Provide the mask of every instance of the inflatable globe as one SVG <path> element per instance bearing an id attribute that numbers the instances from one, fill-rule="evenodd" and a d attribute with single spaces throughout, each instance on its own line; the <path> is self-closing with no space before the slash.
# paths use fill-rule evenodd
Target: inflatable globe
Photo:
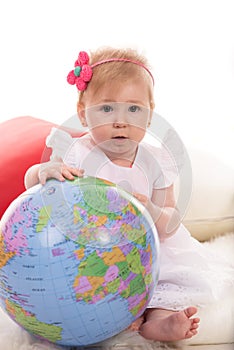
<path id="1" fill-rule="evenodd" d="M 109 338 L 125 329 L 145 311 L 158 278 L 159 250 L 157 232 L 149 214 L 141 204 L 128 193 L 112 184 L 101 179 L 85 177 L 63 182 L 50 180 L 43 186 L 37 185 L 25 192 L 12 202 L 2 217 L 0 236 L 0 298 L 1 304 L 11 318 L 30 333 L 54 343 L 68 346 L 72 345 L 81 346 L 97 343 Z"/>

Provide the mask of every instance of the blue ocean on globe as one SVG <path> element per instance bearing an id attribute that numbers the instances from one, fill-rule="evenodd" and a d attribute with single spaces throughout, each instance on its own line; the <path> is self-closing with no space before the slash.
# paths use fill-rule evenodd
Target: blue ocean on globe
<path id="1" fill-rule="evenodd" d="M 141 203 L 120 188 L 104 180 L 90 177 L 61 182 L 51 179 L 43 186 L 37 185 L 25 192 L 13 201 L 2 217 L 0 229 L 0 300 L 1 306 L 13 320 L 33 335 L 60 345 L 71 346 L 83 346 L 100 342 L 113 336 L 125 329 L 144 312 L 149 302 L 158 279 L 159 269 L 159 246 L 157 232 L 150 216 Z"/>

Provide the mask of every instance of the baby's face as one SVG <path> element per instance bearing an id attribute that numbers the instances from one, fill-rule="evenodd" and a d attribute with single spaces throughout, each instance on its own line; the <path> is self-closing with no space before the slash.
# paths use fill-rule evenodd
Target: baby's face
<path id="1" fill-rule="evenodd" d="M 136 151 L 138 144 L 143 138 L 151 118 L 150 102 L 149 93 L 149 89 L 144 80 L 137 80 L 123 83 L 116 88 L 115 84 L 109 84 L 101 88 L 95 96 L 87 94 L 85 108 L 85 112 L 84 116 L 94 142 L 108 155 L 110 152 L 117 155 L 127 157 L 135 150 Z"/>

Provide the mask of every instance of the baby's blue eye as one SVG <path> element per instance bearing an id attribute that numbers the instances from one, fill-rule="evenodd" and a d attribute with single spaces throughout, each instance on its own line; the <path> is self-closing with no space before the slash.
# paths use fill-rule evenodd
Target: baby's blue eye
<path id="1" fill-rule="evenodd" d="M 140 107 L 136 105 L 133 105 L 129 107 L 129 111 L 131 112 L 135 112 L 140 111 Z"/>
<path id="2" fill-rule="evenodd" d="M 102 108 L 100 109 L 106 113 L 113 111 L 113 108 L 109 105 L 104 105 L 101 107 Z"/>

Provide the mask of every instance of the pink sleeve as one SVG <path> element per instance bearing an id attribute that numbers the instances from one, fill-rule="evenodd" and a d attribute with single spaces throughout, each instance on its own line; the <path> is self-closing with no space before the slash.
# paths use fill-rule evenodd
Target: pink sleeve
<path id="1" fill-rule="evenodd" d="M 177 163 L 176 165 L 176 161 L 170 153 L 164 148 L 163 148 L 158 152 L 156 161 L 158 170 L 156 175 L 158 175 L 154 181 L 153 186 L 154 189 L 159 189 L 166 188 L 172 185 L 176 180 L 179 174 L 179 168 Z"/>
<path id="2" fill-rule="evenodd" d="M 178 179 L 181 174 L 181 170 L 185 167 L 185 163 L 190 163 L 189 160 L 186 160 L 186 153 L 184 145 L 180 138 L 174 129 L 168 129 L 164 136 L 163 140 L 161 141 L 161 145 L 160 150 L 157 157 L 157 164 L 159 167 L 159 176 L 156 178 L 153 186 L 157 189 L 165 188 L 171 186 Z"/>
<path id="3" fill-rule="evenodd" d="M 73 167 L 77 167 L 76 160 L 76 154 L 74 145 L 76 141 L 69 133 L 57 128 L 52 128 L 51 132 L 48 136 L 46 140 L 46 146 L 52 148 L 52 153 L 50 159 L 52 160 L 57 158 L 58 159 L 62 159 L 66 165 Z"/>

